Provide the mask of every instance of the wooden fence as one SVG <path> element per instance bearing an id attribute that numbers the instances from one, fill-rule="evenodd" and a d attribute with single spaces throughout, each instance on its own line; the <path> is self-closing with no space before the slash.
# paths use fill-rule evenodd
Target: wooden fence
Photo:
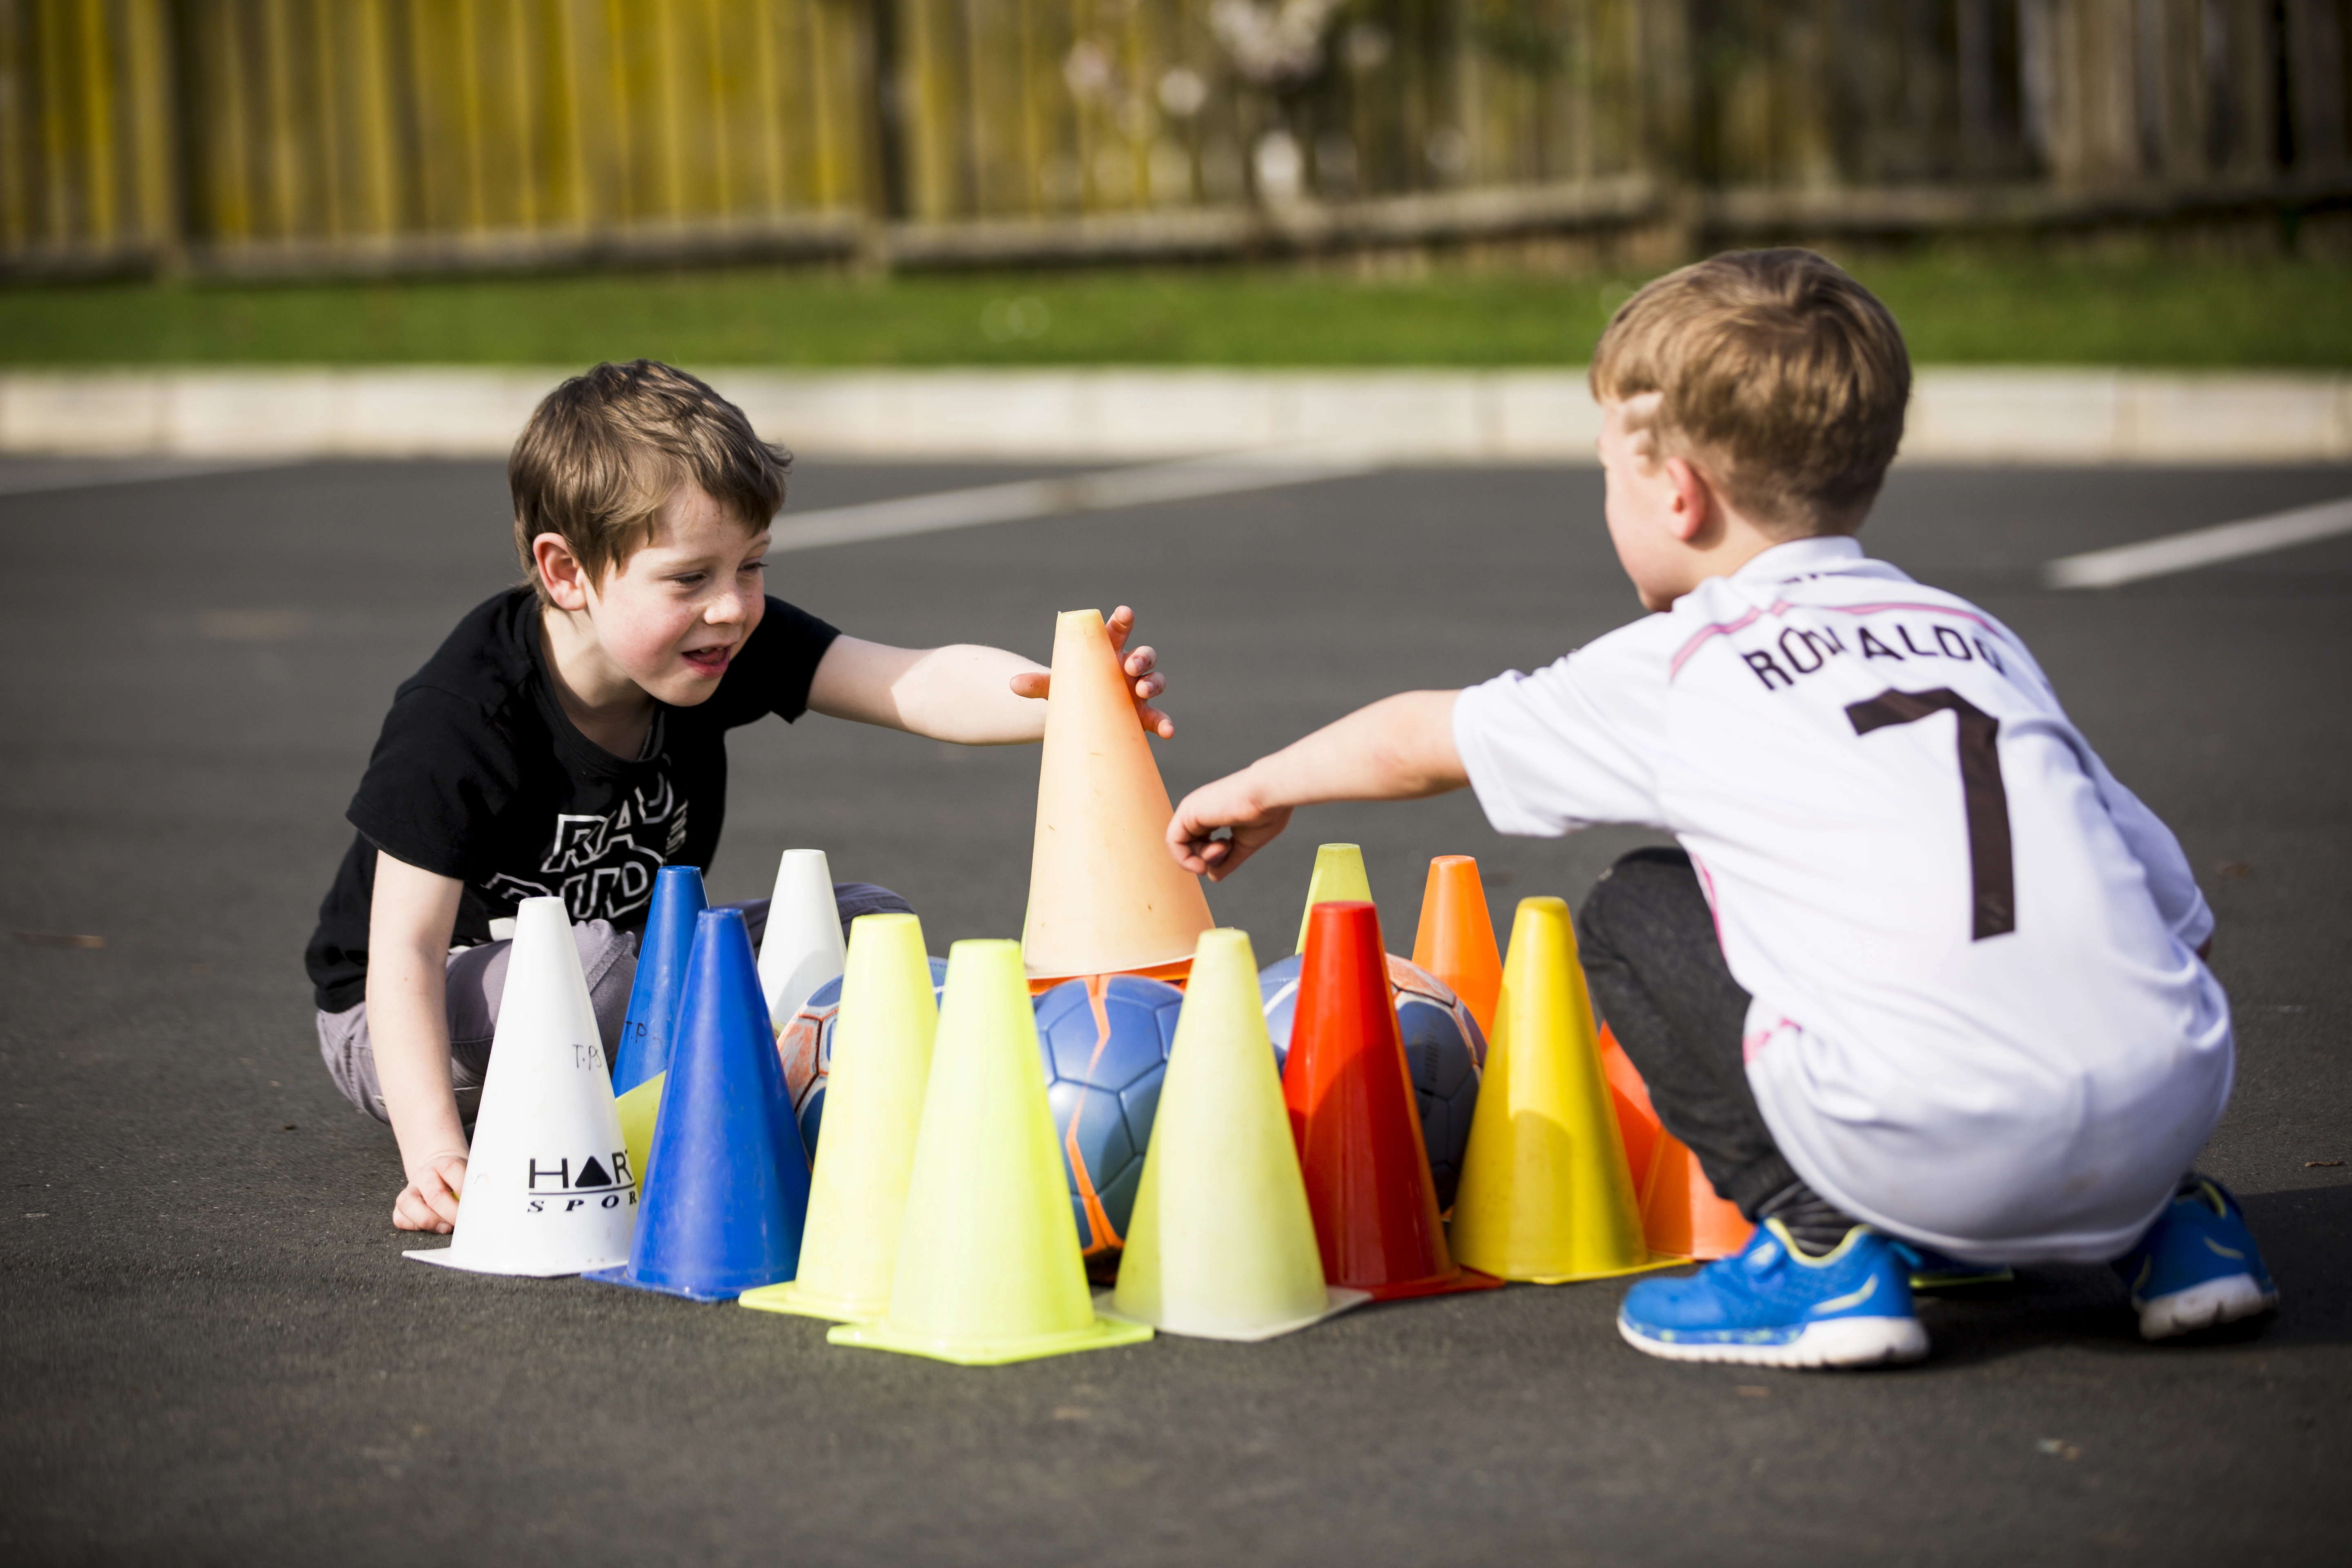
<path id="1" fill-rule="evenodd" d="M 916 265 L 1413 244 L 1500 236 L 1662 226 L 1687 245 L 1746 234 L 2345 211 L 2352 197 L 2346 119 L 2348 0 L 0 0 L 0 269 L 18 275 L 148 269 L 296 273 L 793 255 Z"/>

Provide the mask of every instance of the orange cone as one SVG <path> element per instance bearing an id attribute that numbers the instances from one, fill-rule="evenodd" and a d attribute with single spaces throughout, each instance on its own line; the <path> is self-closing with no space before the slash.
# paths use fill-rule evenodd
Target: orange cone
<path id="1" fill-rule="evenodd" d="M 1098 611 L 1063 612 L 1058 617 L 1040 774 L 1031 887 L 1023 942 L 1024 965 L 1032 982 L 1122 972 L 1177 980 L 1186 973 L 1200 935 L 1214 925 L 1198 879 L 1183 870 L 1167 852 L 1163 834 L 1173 809 Z"/>
<path id="2" fill-rule="evenodd" d="M 1412 961 L 1441 980 L 1466 1005 L 1489 1041 L 1494 1036 L 1496 1002 L 1501 983 L 1502 963 L 1475 859 L 1466 856 L 1440 856 L 1431 860 Z"/>
<path id="3" fill-rule="evenodd" d="M 1654 1253 L 1705 1260 L 1733 1255 L 1744 1249 L 1754 1227 L 1734 1205 L 1717 1195 L 1692 1152 L 1664 1130 L 1655 1113 L 1645 1083 L 1606 1024 L 1601 1033 L 1602 1062 L 1639 1193 L 1645 1242 Z"/>

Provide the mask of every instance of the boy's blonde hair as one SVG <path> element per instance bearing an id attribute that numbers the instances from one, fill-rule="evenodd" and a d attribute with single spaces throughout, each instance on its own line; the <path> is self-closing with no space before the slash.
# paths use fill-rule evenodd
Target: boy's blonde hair
<path id="1" fill-rule="evenodd" d="M 1883 304 L 1829 259 L 1804 248 L 1727 252 L 1654 280 L 1620 307 L 1596 346 L 1589 381 L 1596 399 L 1616 402 L 1655 391 L 1662 398 L 1650 426 L 1658 455 L 1697 461 L 1743 515 L 1780 537 L 1852 531 L 1867 513 L 1899 445 L 1912 375 L 1900 330 Z"/>
<path id="2" fill-rule="evenodd" d="M 760 438 L 742 412 L 698 378 L 656 361 L 638 360 L 625 364 L 604 363 L 562 383 L 540 404 L 512 449 L 509 468 L 517 555 L 542 603 L 550 602 L 533 556 L 532 542 L 542 532 L 557 533 L 596 583 L 652 541 L 658 510 L 681 484 L 694 484 L 754 532 L 767 527 L 783 503 L 792 454 Z"/>

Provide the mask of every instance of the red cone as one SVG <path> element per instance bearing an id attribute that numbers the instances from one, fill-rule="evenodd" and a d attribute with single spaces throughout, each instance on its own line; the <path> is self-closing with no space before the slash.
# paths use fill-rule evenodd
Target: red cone
<path id="1" fill-rule="evenodd" d="M 1367 901 L 1319 903 L 1312 908 L 1283 1088 L 1328 1285 L 1367 1291 L 1377 1300 L 1498 1287 L 1503 1281 L 1456 1266 L 1447 1247 L 1387 978 L 1383 946 L 1375 907 Z"/>

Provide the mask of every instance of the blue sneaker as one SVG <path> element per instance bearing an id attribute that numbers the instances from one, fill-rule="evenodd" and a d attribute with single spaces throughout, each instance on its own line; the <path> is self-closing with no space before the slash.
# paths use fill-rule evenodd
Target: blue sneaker
<path id="1" fill-rule="evenodd" d="M 1866 1226 L 1855 1226 L 1832 1253 L 1810 1258 L 1795 1247 L 1780 1220 L 1767 1219 L 1740 1254 L 1716 1261 L 1692 1276 L 1645 1281 L 1630 1289 L 1620 1310 L 1619 1327 L 1627 1342 L 1647 1353 L 1669 1359 L 1793 1367 L 1860 1366 L 1915 1361 L 1926 1354 L 1928 1336 L 1912 1310 L 1909 1250 Z"/>
<path id="2" fill-rule="evenodd" d="M 2197 1177 L 2195 1188 L 2176 1197 L 2126 1255 L 2113 1266 L 2129 1284 L 2131 1304 L 2138 1313 L 2141 1336 L 2153 1342 L 2257 1315 L 2276 1307 L 2279 1295 L 2234 1197 L 2218 1181 Z"/>
<path id="3" fill-rule="evenodd" d="M 1978 1286 L 2012 1282 L 2016 1276 L 2010 1266 L 1970 1264 L 1916 1243 L 1906 1243 L 1914 1256 L 1909 1279 L 1914 1292 L 1964 1289 Z"/>

